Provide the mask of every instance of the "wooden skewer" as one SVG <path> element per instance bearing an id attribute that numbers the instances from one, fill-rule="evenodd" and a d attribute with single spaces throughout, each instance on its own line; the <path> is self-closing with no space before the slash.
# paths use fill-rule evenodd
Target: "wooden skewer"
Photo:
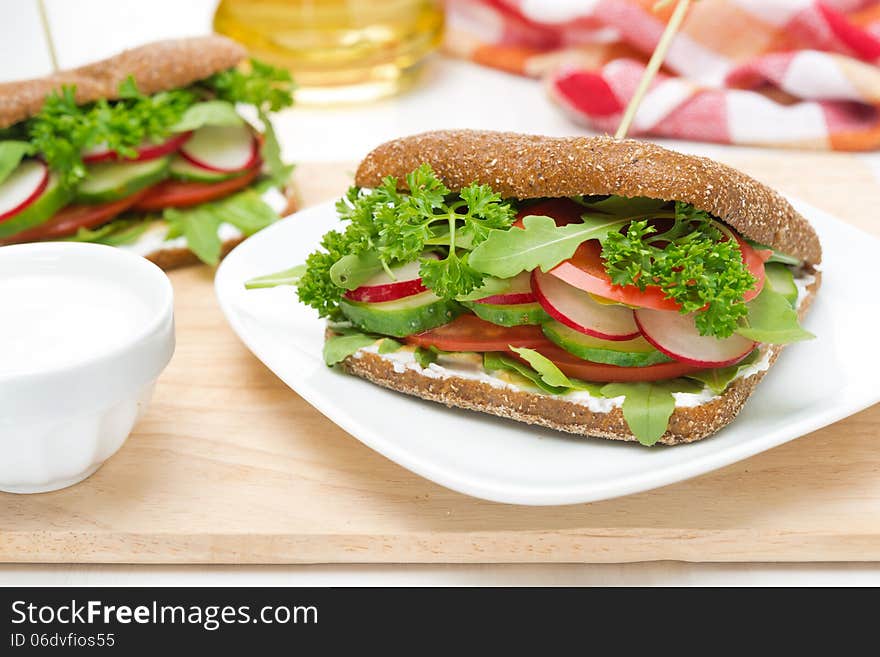
<path id="1" fill-rule="evenodd" d="M 662 64 L 673 39 L 679 28 L 685 16 L 691 0 L 679 0 L 677 5 L 649 61 L 634 95 L 628 105 L 615 135 L 617 139 L 625 138 L 651 82 Z M 655 4 L 655 9 L 666 4 L 668 0 Z"/>
<path id="2" fill-rule="evenodd" d="M 53 73 L 59 70 L 57 55 L 48 19 L 48 16 L 45 5 L 44 0 L 37 0 L 37 2 L 40 18 L 50 57 Z"/>

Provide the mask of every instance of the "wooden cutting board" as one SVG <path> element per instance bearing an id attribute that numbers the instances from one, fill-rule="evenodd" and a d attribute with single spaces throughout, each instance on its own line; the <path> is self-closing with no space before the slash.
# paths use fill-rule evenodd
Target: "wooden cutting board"
<path id="1" fill-rule="evenodd" d="M 88 481 L 63 491 L 31 496 L 0 495 L 0 561 L 14 562 L 219 563 L 398 562 L 608 562 L 671 559 L 697 561 L 880 560 L 880 404 L 816 433 L 700 478 L 634 496 L 592 504 L 550 508 L 515 507 L 475 500 L 434 485 L 376 454 L 322 416 L 271 374 L 238 340 L 226 324 L 214 299 L 211 268 L 196 267 L 172 273 L 177 299 L 178 347 L 173 361 L 159 382 L 151 408 L 121 451 Z M 877 180 L 857 157 L 842 155 L 786 153 L 731 161 L 761 179 L 879 235 Z M 306 204 L 335 196 L 349 183 L 352 165 L 302 165 L 297 173 Z"/>

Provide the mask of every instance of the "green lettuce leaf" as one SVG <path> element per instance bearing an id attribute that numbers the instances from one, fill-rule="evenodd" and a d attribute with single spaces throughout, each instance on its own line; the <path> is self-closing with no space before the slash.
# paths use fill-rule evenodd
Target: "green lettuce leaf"
<path id="1" fill-rule="evenodd" d="M 523 221 L 524 229 L 492 230 L 487 239 L 476 247 L 470 254 L 468 263 L 474 270 L 500 278 L 510 278 L 524 271 L 530 271 L 539 267 L 545 272 L 573 255 L 578 246 L 584 241 L 604 238 L 609 232 L 617 230 L 627 223 L 627 219 L 611 218 L 585 218 L 584 223 L 557 226 L 552 218 L 544 216 L 526 216 Z"/>
<path id="2" fill-rule="evenodd" d="M 252 289 L 269 288 L 286 285 L 289 286 L 296 286 L 306 269 L 305 265 L 298 265 L 289 269 L 258 277 L 248 280 L 245 284 L 245 289 Z"/>
<path id="3" fill-rule="evenodd" d="M 332 366 L 344 360 L 362 348 L 372 345 L 377 341 L 377 337 L 359 333 L 351 333 L 347 335 L 336 335 L 326 340 L 323 349 L 323 357 L 326 365 Z"/>
<path id="4" fill-rule="evenodd" d="M 25 156 L 33 153 L 33 146 L 26 141 L 7 140 L 5 141 L 0 141 L 0 183 L 2 183 L 18 166 L 21 161 Z"/>
<path id="5" fill-rule="evenodd" d="M 179 122 L 172 127 L 173 132 L 183 132 L 196 130 L 207 125 L 218 126 L 230 126 L 243 124 L 244 120 L 237 112 L 234 105 L 227 101 L 215 99 L 194 104 L 185 111 Z"/>
<path id="6" fill-rule="evenodd" d="M 786 344 L 816 338 L 813 334 L 803 329 L 799 324 L 797 312 L 783 295 L 773 290 L 770 285 L 765 285 L 759 295 L 747 304 L 748 314 L 736 332 L 749 339 L 768 344 Z"/>

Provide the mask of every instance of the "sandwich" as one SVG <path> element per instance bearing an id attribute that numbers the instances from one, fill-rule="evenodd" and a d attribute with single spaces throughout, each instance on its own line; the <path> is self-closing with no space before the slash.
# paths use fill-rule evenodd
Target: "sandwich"
<path id="1" fill-rule="evenodd" d="M 166 268 L 202 261 L 214 264 L 235 244 L 292 209 L 292 194 L 286 191 L 292 167 L 284 164 L 268 114 L 293 104 L 291 74 L 255 60 L 245 61 L 245 50 L 236 42 L 216 35 L 151 43 L 86 66 L 41 78 L 0 84 L 0 245 L 47 240 L 68 240 L 108 244 L 136 252 Z"/>
<path id="2" fill-rule="evenodd" d="M 821 245 L 811 225 L 778 193 L 738 171 L 709 159 L 680 154 L 649 143 L 605 137 L 557 138 L 491 132 L 451 131 L 426 133 L 385 143 L 369 154 L 356 171 L 355 184 L 336 206 L 343 228 L 328 233 L 302 266 L 248 282 L 250 288 L 295 283 L 300 300 L 328 319 L 324 361 L 381 386 L 421 398 L 574 434 L 655 445 L 688 443 L 709 436 L 731 422 L 787 344 L 815 337 L 799 325 L 820 286 Z"/>

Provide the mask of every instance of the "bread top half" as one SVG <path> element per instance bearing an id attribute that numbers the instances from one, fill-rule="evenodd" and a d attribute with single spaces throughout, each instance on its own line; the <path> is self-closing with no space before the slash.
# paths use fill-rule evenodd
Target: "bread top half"
<path id="1" fill-rule="evenodd" d="M 246 56 L 245 48 L 233 40 L 217 35 L 206 36 L 159 41 L 125 51 L 107 59 L 77 68 L 63 71 L 41 78 L 0 83 L 0 128 L 5 128 L 31 117 L 40 111 L 48 94 L 60 91 L 63 86 L 76 86 L 75 98 L 79 105 L 103 99 L 113 100 L 119 97 L 119 85 L 131 75 L 141 92 L 148 95 L 168 90 L 182 88 L 239 64 Z"/>
<path id="2" fill-rule="evenodd" d="M 648 142 L 607 137 L 568 137 L 562 138 L 489 131 L 451 130 L 429 132 L 387 142 L 374 149 L 360 164 L 354 180 L 359 187 L 376 187 L 385 176 L 395 176 L 405 190 L 405 175 L 423 163 L 428 163 L 449 188 L 456 191 L 474 182 L 488 185 L 503 197 L 518 199 L 588 195 L 614 195 L 686 202 L 721 219 L 746 237 L 815 265 L 821 261 L 821 247 L 814 228 L 780 194 L 736 169 L 707 158 L 682 154 Z"/>

